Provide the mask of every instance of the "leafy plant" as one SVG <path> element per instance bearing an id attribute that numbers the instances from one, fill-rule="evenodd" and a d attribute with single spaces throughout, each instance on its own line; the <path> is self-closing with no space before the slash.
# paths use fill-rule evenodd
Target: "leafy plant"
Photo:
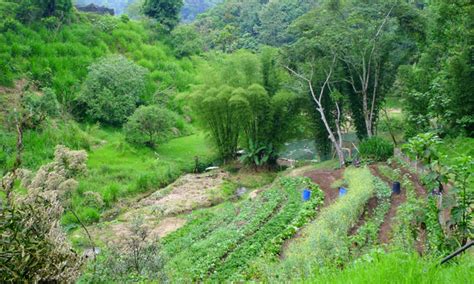
<path id="1" fill-rule="evenodd" d="M 247 164 L 255 165 L 257 167 L 261 166 L 269 162 L 275 155 L 274 150 L 273 150 L 271 145 L 258 147 L 259 146 L 255 145 L 252 141 L 249 141 L 248 146 L 245 152 L 240 158 L 241 161 Z"/>
<path id="2" fill-rule="evenodd" d="M 469 156 L 462 156 L 456 158 L 451 170 L 454 182 L 454 188 L 450 189 L 450 193 L 454 198 L 455 202 L 451 212 L 451 225 L 457 229 L 457 235 L 463 245 L 474 234 L 473 215 L 474 194 L 474 190 L 472 186 L 473 182 L 472 180 L 474 171 L 474 159 Z"/>
<path id="3" fill-rule="evenodd" d="M 382 138 L 375 136 L 364 140 L 360 143 L 358 147 L 361 158 L 372 161 L 385 161 L 393 155 L 394 148 L 392 144 Z"/>

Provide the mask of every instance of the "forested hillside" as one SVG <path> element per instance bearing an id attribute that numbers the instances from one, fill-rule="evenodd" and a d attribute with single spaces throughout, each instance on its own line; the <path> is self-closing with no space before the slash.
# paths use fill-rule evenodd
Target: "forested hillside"
<path id="1" fill-rule="evenodd" d="M 84 6 L 88 5 L 92 3 L 99 6 L 102 6 L 114 9 L 115 15 L 120 15 L 124 13 L 130 16 L 134 17 L 138 17 L 140 12 L 140 7 L 145 2 L 142 0 L 76 0 L 72 2 L 79 6 Z M 192 21 L 200 14 L 206 11 L 214 6 L 218 3 L 222 2 L 222 0 L 184 0 L 180 15 L 183 22 L 188 22 Z"/>
<path id="2" fill-rule="evenodd" d="M 205 40 L 206 44 L 211 48 L 218 49 L 226 52 L 230 52 L 240 48 L 255 49 L 261 44 L 275 46 L 279 46 L 291 42 L 293 38 L 292 32 L 288 28 L 296 19 L 312 9 L 320 5 L 322 1 L 314 0 L 285 0 L 267 1 L 251 0 L 247 1 L 231 0 L 223 2 L 199 17 L 195 25 Z"/>
<path id="3" fill-rule="evenodd" d="M 413 1 L 269 0 L 198 0 L 92 1 L 99 5 L 114 8 L 115 16 L 79 11 L 73 5 L 90 3 L 84 0 L 0 0 L 0 283 L 34 282 L 129 283 L 236 282 L 395 283 L 470 283 L 474 277 L 472 244 L 474 235 L 474 129 L 473 4 L 466 0 Z"/>

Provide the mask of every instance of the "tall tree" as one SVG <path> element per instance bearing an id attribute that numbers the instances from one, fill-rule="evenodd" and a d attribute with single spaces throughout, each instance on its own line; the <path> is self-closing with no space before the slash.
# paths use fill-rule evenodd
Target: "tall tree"
<path id="1" fill-rule="evenodd" d="M 401 1 L 371 1 L 370 4 L 363 1 L 346 2 L 340 1 L 329 1 L 324 5 L 315 9 L 298 20 L 294 26 L 296 41 L 294 45 L 302 45 L 308 47 L 294 50 L 301 53 L 301 61 L 324 56 L 331 52 L 336 58 L 337 71 L 331 80 L 338 85 L 336 89 L 348 100 L 358 135 L 361 138 L 374 135 L 380 107 L 384 101 L 384 97 L 394 82 L 396 71 L 400 65 L 408 62 L 416 49 L 416 35 L 423 32 L 418 24 L 420 18 L 413 7 Z"/>
<path id="2" fill-rule="evenodd" d="M 62 21 L 68 18 L 71 12 L 72 8 L 72 4 L 71 0 L 20 0 L 17 12 L 17 17 L 23 22 L 29 23 L 37 20 L 42 18 L 55 17 Z"/>
<path id="3" fill-rule="evenodd" d="M 146 0 L 144 3 L 143 10 L 145 15 L 155 19 L 168 30 L 172 30 L 179 22 L 179 15 L 180 11 L 183 6 L 183 0 Z"/>
<path id="4" fill-rule="evenodd" d="M 411 136 L 421 131 L 435 130 L 444 134 L 457 134 L 461 132 L 474 137 L 474 81 L 472 80 L 474 73 L 472 54 L 474 49 L 474 29 L 473 21 L 474 5 L 472 1 L 461 0 L 443 1 L 436 1 L 428 6 L 428 33 L 427 40 L 416 64 L 404 67 L 398 74 L 396 91 L 403 98 L 408 128 L 406 135 Z"/>
<path id="5" fill-rule="evenodd" d="M 340 166 L 345 166 L 345 160 L 342 148 L 342 136 L 340 123 L 341 109 L 337 100 L 333 100 L 336 112 L 336 116 L 330 116 L 325 108 L 326 104 L 324 103 L 331 94 L 332 87 L 331 86 L 336 66 L 336 55 L 333 54 L 332 59 L 329 57 L 310 62 L 308 67 L 299 69 L 307 69 L 306 74 L 302 73 L 303 71 L 297 71 L 286 65 L 287 70 L 306 84 L 312 99 L 315 104 L 315 108 L 323 125 L 327 135 L 334 148 L 339 161 Z M 317 71 L 313 67 L 315 63 L 320 64 L 320 65 Z M 321 66 L 330 66 L 326 68 Z M 331 117 L 335 119 L 331 121 Z"/>

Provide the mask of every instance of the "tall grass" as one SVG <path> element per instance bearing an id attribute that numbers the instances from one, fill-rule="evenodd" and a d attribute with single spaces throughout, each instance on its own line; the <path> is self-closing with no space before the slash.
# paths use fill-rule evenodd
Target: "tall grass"
<path id="1" fill-rule="evenodd" d="M 94 138 L 80 128 L 78 124 L 70 120 L 64 120 L 62 121 L 48 121 L 42 125 L 40 129 L 30 130 L 25 130 L 23 139 L 24 147 L 22 158 L 22 167 L 34 170 L 38 169 L 42 165 L 52 160 L 54 156 L 54 150 L 56 145 L 61 144 L 75 150 L 84 149 L 89 150 L 94 143 L 96 142 Z M 4 173 L 11 169 L 14 163 L 16 155 L 16 133 L 0 129 L 0 149 L 3 151 L 0 154 L 0 177 Z"/>
<path id="2" fill-rule="evenodd" d="M 145 23 L 137 21 L 122 22 L 119 18 L 91 15 L 80 15 L 79 20 L 64 26 L 58 31 L 52 31 L 38 23 L 29 26 L 16 22 L 13 26 L 2 31 L 0 35 L 0 69 L 2 73 L 0 84 L 5 85 L 12 85 L 13 80 L 23 77 L 28 77 L 42 86 L 52 87 L 58 95 L 60 102 L 65 103 L 71 103 L 78 91 L 83 80 L 87 73 L 87 67 L 98 59 L 111 53 L 120 53 L 150 70 L 153 75 L 148 78 L 148 93 L 143 99 L 150 100 L 158 87 L 162 89 L 171 88 L 180 91 L 186 90 L 189 84 L 194 83 L 194 62 L 189 59 L 176 60 L 171 48 L 158 40 L 154 30 L 146 27 Z M 2 20 L 0 20 L 0 27 L 2 27 Z"/>
<path id="3" fill-rule="evenodd" d="M 369 254 L 342 270 L 335 268 L 327 268 L 319 271 L 304 281 L 306 282 L 317 283 L 339 283 L 343 284 L 350 283 L 370 283 L 385 284 L 394 283 L 398 284 L 405 283 L 414 283 L 418 284 L 427 283 L 448 283 L 452 284 L 459 283 L 472 283 L 474 276 L 474 258 L 472 254 L 466 254 L 447 264 L 439 267 L 439 260 L 424 259 L 415 254 L 410 254 L 399 252 L 386 253 L 382 250 Z"/>

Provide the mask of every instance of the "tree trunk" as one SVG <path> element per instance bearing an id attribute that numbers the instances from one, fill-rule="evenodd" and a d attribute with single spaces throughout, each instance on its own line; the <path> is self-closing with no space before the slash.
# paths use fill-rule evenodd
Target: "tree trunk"
<path id="1" fill-rule="evenodd" d="M 337 154 L 340 166 L 343 167 L 345 164 L 345 160 L 342 149 L 341 144 L 342 141 L 338 141 L 335 137 L 327 121 L 326 117 L 322 108 L 318 108 L 318 110 L 321 116 L 321 118 L 329 135 L 329 138 L 333 145 L 334 145 L 336 153 Z"/>
<path id="2" fill-rule="evenodd" d="M 318 108 L 316 108 L 320 115 L 324 125 L 328 133 L 328 138 L 332 143 L 335 149 L 341 167 L 344 167 L 345 161 L 341 145 L 341 141 L 338 141 L 334 135 L 334 133 L 329 124 L 325 114 L 322 105 L 322 99 L 326 88 L 329 84 L 329 81 L 332 75 L 333 70 L 336 60 L 336 56 L 334 56 L 330 68 L 329 72 L 327 74 L 326 79 L 322 86 L 320 90 L 319 95 L 316 95 L 311 80 L 300 74 L 295 71 L 287 66 L 286 67 L 292 74 L 308 83 L 309 89 L 312 97 Z M 337 129 L 340 129 L 339 120 L 336 119 Z"/>
<path id="3" fill-rule="evenodd" d="M 331 70 L 328 75 L 325 82 L 322 87 L 320 92 L 319 97 L 316 97 L 314 90 L 312 86 L 312 83 L 309 79 L 308 82 L 313 99 L 319 107 L 317 109 L 320 114 L 322 120 L 328 133 L 328 137 L 334 146 L 339 162 L 339 163 L 342 168 L 345 164 L 345 161 L 341 145 L 342 141 L 338 141 L 335 137 L 333 132 L 328 122 L 322 106 L 322 99 L 324 92 L 324 90 L 329 81 L 330 77 L 332 73 L 332 65 Z M 338 130 L 340 127 L 338 124 L 337 126 Z"/>

